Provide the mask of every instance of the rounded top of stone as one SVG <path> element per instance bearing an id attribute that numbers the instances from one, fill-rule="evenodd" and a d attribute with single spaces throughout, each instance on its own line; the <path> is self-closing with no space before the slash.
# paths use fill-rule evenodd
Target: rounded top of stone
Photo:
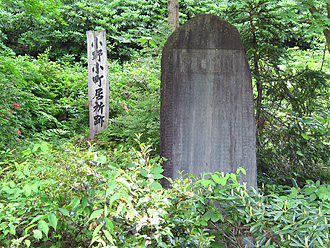
<path id="1" fill-rule="evenodd" d="M 197 49 L 220 49 L 239 50 L 243 49 L 243 46 L 238 30 L 232 25 L 218 16 L 210 14 L 203 14 L 195 17 L 189 20 L 183 25 L 178 28 L 171 34 L 166 43 L 164 47 L 165 51 L 167 47 L 170 49 L 190 49 L 188 48 Z"/>

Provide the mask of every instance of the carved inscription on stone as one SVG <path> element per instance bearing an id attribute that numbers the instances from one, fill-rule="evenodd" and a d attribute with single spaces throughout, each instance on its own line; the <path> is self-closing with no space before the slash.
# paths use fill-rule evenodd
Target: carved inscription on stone
<path id="1" fill-rule="evenodd" d="M 173 49 L 174 54 L 174 63 L 179 65 L 180 73 L 222 73 L 235 70 L 234 64 L 236 55 L 236 61 L 239 57 L 239 50 L 229 50 L 207 49 Z"/>
<path id="2" fill-rule="evenodd" d="M 173 167 L 174 171 L 191 171 L 192 166 L 196 175 L 206 171 L 214 171 L 213 165 L 217 164 L 221 167 L 230 170 L 229 165 L 233 165 L 239 167 L 244 165 L 244 145 L 242 123 L 247 121 L 242 112 L 244 106 L 250 102 L 244 102 L 240 96 L 242 92 L 242 88 L 237 79 L 239 72 L 236 68 L 240 67 L 241 52 L 237 50 L 195 49 L 173 49 L 173 64 L 178 65 L 178 71 L 175 75 L 174 81 L 179 82 L 175 87 L 173 94 L 173 100 L 176 104 L 177 108 L 175 112 L 172 132 L 174 137 L 173 142 Z M 226 156 L 218 156 L 221 154 L 226 154 Z"/>
<path id="3" fill-rule="evenodd" d="M 211 15 L 201 15 L 192 19 L 175 31 L 170 37 L 164 47 L 162 59 L 161 110 L 161 156 L 167 159 L 163 164 L 165 170 L 164 175 L 168 177 L 177 178 L 179 171 L 197 176 L 206 172 L 235 172 L 237 168 L 242 166 L 247 170 L 247 175 L 241 178 L 241 182 L 247 182 L 248 186 L 256 187 L 256 162 L 254 110 L 251 77 L 242 43 L 236 28 L 218 17 Z M 168 186 L 164 180 L 163 185 Z"/>

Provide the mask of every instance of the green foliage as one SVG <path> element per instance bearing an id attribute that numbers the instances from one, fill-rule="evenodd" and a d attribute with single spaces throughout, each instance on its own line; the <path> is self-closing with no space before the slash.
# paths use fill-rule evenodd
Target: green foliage
<path id="1" fill-rule="evenodd" d="M 329 243 L 330 191 L 328 186 L 317 182 L 309 181 L 301 188 L 294 182 L 295 187 L 268 186 L 258 190 L 247 190 L 245 185 L 239 183 L 239 173 L 246 173 L 242 167 L 235 172 L 224 175 L 224 173 L 206 174 L 202 178 L 182 177 L 176 180 L 169 179 L 172 187 L 164 190 L 158 181 L 162 176 L 163 169 L 155 159 L 150 159 L 148 155 L 151 151 L 150 146 L 141 142 L 137 136 L 138 149 L 126 153 L 126 159 L 119 164 L 110 159 L 117 155 L 112 152 L 96 152 L 90 144 L 80 139 L 73 140 L 79 147 L 69 143 L 55 149 L 46 142 L 38 143 L 26 150 L 20 155 L 13 152 L 4 152 L 0 173 L 0 242 L 1 246 L 20 247 L 35 247 L 43 244 L 43 247 L 61 247 L 68 244 L 75 247 L 105 247 L 110 245 L 120 247 L 227 247 L 242 247 L 247 244 L 253 247 L 328 247 Z"/>
<path id="2" fill-rule="evenodd" d="M 56 7 L 56 12 L 52 11 L 51 7 L 47 8 L 41 7 L 45 14 L 37 15 L 31 14 L 31 11 L 21 11 L 7 2 L 8 8 L 0 10 L 1 22 L 1 29 L 5 39 L 2 40 L 3 45 L 12 49 L 18 54 L 23 54 L 27 53 L 33 56 L 37 56 L 50 46 L 53 48 L 50 57 L 54 60 L 69 56 L 75 61 L 81 61 L 86 62 L 86 31 L 91 30 L 107 30 L 108 58 L 126 61 L 137 54 L 137 50 L 139 50 L 146 46 L 141 44 L 141 39 L 149 38 L 148 47 L 152 47 L 156 45 L 168 35 L 167 24 L 167 1 L 151 0 L 120 0 L 113 1 L 99 0 L 95 1 L 89 0 L 80 0 L 78 1 L 62 1 L 63 3 Z M 186 0 L 180 2 L 181 23 L 199 13 L 220 13 L 219 4 L 212 1 L 196 1 Z M 27 0 L 19 0 L 15 5 L 23 6 Z M 31 8 L 38 11 L 41 8 L 34 2 Z"/>
<path id="3" fill-rule="evenodd" d="M 159 65 L 155 63 L 155 58 L 136 59 L 129 63 L 125 63 L 122 68 L 115 62 L 109 65 L 110 71 L 109 75 L 110 87 L 110 118 L 108 126 L 104 131 L 97 136 L 97 139 L 110 142 L 127 143 L 132 143 L 136 133 L 143 133 L 141 140 L 150 144 L 157 150 L 159 149 L 159 138 L 160 94 Z"/>
<path id="4" fill-rule="evenodd" d="M 320 1 L 311 1 L 320 13 L 307 16 L 309 4 L 299 6 L 287 1 L 212 1 L 180 0 L 180 23 L 200 13 L 214 13 L 227 19 L 239 28 L 252 70 L 255 90 L 258 131 L 258 159 L 259 183 L 267 185 L 257 190 L 248 190 L 237 182 L 242 169 L 225 175 L 221 173 L 207 174 L 202 178 L 184 177 L 171 181 L 171 189 L 163 189 L 159 182 L 163 171 L 157 157 L 159 142 L 160 69 L 159 56 L 167 35 L 167 1 L 127 0 L 123 1 L 87 0 L 57 2 L 28 0 L 12 1 L 0 1 L 0 77 L 0 118 L 0 247 L 110 247 L 243 247 L 247 244 L 253 247 L 329 247 L 329 187 L 321 182 L 329 182 L 329 69 L 329 57 L 324 55 L 323 39 L 319 34 L 327 25 L 325 5 Z M 66 143 L 59 143 L 58 139 L 87 131 L 88 119 L 86 52 L 86 30 L 107 30 L 109 62 L 110 80 L 110 119 L 108 128 L 98 135 L 96 141 L 88 141 L 81 135 Z M 275 184 L 293 185 L 286 188 Z M 132 141 L 141 131 L 136 143 Z"/>
<path id="5" fill-rule="evenodd" d="M 1 114 L 0 122 L 2 127 L 0 131 L 0 145 L 2 148 L 17 145 L 23 137 L 26 138 L 37 132 L 42 133 L 43 137 L 52 136 L 67 136 L 70 132 L 83 131 L 88 122 L 87 95 L 87 74 L 86 70 L 78 66 L 66 66 L 53 62 L 49 62 L 48 55 L 49 49 L 35 60 L 27 56 L 20 56 L 16 58 L 9 56 L 1 56 L 0 69 L 1 78 L 0 82 L 2 90 L 0 93 L 2 101 L 0 102 Z"/>
<path id="6" fill-rule="evenodd" d="M 327 181 L 329 177 L 328 167 L 329 159 L 327 152 L 329 142 L 327 128 L 329 115 L 327 102 L 320 99 L 326 99 L 328 94 L 329 70 L 320 71 L 327 62 L 321 52 L 316 38 L 304 35 L 306 29 L 306 25 L 300 25 L 296 22 L 299 18 L 292 18 L 292 9 L 287 6 L 287 1 L 261 1 L 235 1 L 228 4 L 226 15 L 231 21 L 238 24 L 251 69 L 255 93 L 255 101 L 257 132 L 257 155 L 259 182 L 274 181 L 281 184 L 290 184 L 292 178 L 296 178 L 299 183 L 303 184 L 306 179 L 316 180 L 320 178 Z M 298 48 L 305 49 L 304 53 Z"/>

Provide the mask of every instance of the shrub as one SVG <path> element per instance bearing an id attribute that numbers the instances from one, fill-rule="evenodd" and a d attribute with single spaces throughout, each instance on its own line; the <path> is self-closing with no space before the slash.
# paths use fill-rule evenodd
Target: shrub
<path id="1" fill-rule="evenodd" d="M 0 69 L 0 74 L 1 78 L 0 83 L 2 90 L 0 94 L 2 100 L 0 106 L 2 110 L 0 123 L 1 125 L 0 146 L 5 147 L 17 145 L 17 138 L 21 141 L 23 137 L 36 136 L 36 132 L 43 133 L 41 136 L 47 137 L 66 136 L 78 131 L 84 131 L 84 127 L 88 126 L 87 89 L 87 74 L 86 70 L 77 65 L 73 66 L 64 65 L 49 61 L 48 57 L 49 49 L 35 60 L 27 56 L 19 56 L 15 58 L 10 56 L 1 56 Z"/>
<path id="2" fill-rule="evenodd" d="M 110 71 L 109 79 L 110 83 L 110 118 L 108 127 L 101 133 L 96 138 L 103 141 L 122 143 L 131 146 L 136 133 L 143 133 L 141 141 L 152 145 L 157 151 L 160 143 L 159 127 L 160 105 L 160 80 L 159 65 L 155 65 L 157 59 L 153 58 L 146 58 L 133 61 L 124 65 L 121 70 L 117 68 L 117 63 L 111 63 L 109 67 Z"/>
<path id="3" fill-rule="evenodd" d="M 12 152 L 3 152 L 0 174 L 0 235 L 1 245 L 19 247 L 23 245 L 32 247 L 42 245 L 46 247 L 62 247 L 67 245 L 78 247 L 101 247 L 111 246 L 118 247 L 227 247 L 241 247 L 248 245 L 255 247 L 329 247 L 329 205 L 330 195 L 329 187 L 318 182 L 308 181 L 305 187 L 299 188 L 297 184 L 292 188 L 272 187 L 256 190 L 247 190 L 245 186 L 238 183 L 237 177 L 246 171 L 241 168 L 234 173 L 225 174 L 221 173 L 205 174 L 203 178 L 181 178 L 171 181 L 172 188 L 164 190 L 158 181 L 162 176 L 163 169 L 158 163 L 158 159 L 150 159 L 148 155 L 151 151 L 150 146 L 140 142 L 138 137 L 138 149 L 125 153 L 125 160 L 112 159 L 120 155 L 121 151 L 107 153 L 98 151 L 88 143 L 80 148 L 69 143 L 56 149 L 45 142 L 39 143 L 24 151 L 22 155 Z M 84 141 L 77 137 L 74 142 L 82 145 Z"/>

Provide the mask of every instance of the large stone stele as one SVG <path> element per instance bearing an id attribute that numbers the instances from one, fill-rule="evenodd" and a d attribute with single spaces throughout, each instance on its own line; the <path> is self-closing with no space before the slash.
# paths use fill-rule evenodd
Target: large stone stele
<path id="1" fill-rule="evenodd" d="M 197 176 L 205 172 L 236 172 L 237 168 L 244 167 L 247 174 L 241 177 L 240 182 L 247 182 L 248 186 L 257 187 L 256 150 L 256 145 L 253 96 L 252 91 L 251 75 L 239 33 L 235 27 L 215 15 L 200 15 L 188 21 L 171 35 L 164 46 L 162 57 L 161 95 L 161 145 L 160 150 L 161 156 L 167 159 L 163 164 L 165 177 L 177 178 L 179 170 Z M 168 180 L 163 180 L 163 186 L 169 186 Z"/>

